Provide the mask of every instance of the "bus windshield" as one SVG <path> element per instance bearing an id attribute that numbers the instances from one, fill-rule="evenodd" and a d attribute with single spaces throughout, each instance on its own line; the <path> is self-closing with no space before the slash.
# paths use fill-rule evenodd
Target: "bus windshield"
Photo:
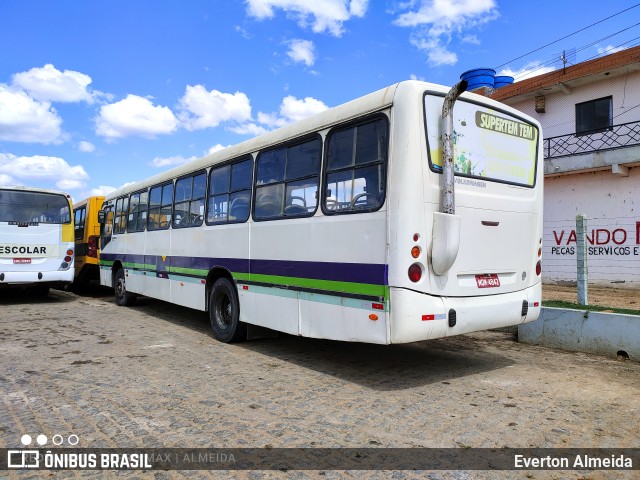
<path id="1" fill-rule="evenodd" d="M 67 224 L 71 222 L 71 214 L 68 200 L 62 195 L 58 194 L 39 192 L 16 190 L 6 190 L 0 189 L 0 222 L 35 223 L 58 224 Z"/>
<path id="2" fill-rule="evenodd" d="M 512 115 L 460 98 L 453 111 L 454 127 L 454 170 L 456 175 L 475 177 L 505 183 L 533 187 L 535 183 L 538 139 L 538 129 L 532 124 Z M 426 94 L 425 99 L 425 112 L 429 151 L 431 166 L 434 171 L 442 171 L 442 150 L 439 125 L 443 101 L 443 96 Z"/>

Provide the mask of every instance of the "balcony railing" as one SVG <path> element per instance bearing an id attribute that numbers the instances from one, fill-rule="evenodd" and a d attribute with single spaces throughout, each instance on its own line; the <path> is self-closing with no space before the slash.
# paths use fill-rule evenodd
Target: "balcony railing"
<path id="1" fill-rule="evenodd" d="M 608 150 L 635 145 L 640 145 L 640 121 L 627 123 L 613 126 L 609 129 L 582 133 L 577 135 L 571 134 L 547 138 L 543 140 L 545 159 L 563 157 L 583 153 Z"/>

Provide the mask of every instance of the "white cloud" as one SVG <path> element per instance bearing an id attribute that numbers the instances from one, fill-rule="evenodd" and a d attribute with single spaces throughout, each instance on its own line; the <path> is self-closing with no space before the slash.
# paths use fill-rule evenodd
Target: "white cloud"
<path id="1" fill-rule="evenodd" d="M 175 166 L 184 164 L 190 161 L 194 160 L 199 157 L 194 156 L 186 158 L 180 155 L 169 157 L 157 157 L 152 160 L 151 165 L 157 168 L 161 168 L 169 166 Z"/>
<path id="2" fill-rule="evenodd" d="M 208 149 L 207 154 L 211 154 L 223 150 L 229 146 L 224 146 L 220 144 L 216 144 Z"/>
<path id="3" fill-rule="evenodd" d="M 37 155 L 29 157 L 25 156 L 17 156 L 12 154 L 0 153 L 0 176 L 9 176 L 20 181 L 32 182 L 33 181 L 48 181 L 54 183 L 57 188 L 64 190 L 83 188 L 89 176 L 81 165 L 71 166 L 64 159 L 57 157 L 43 156 Z"/>
<path id="4" fill-rule="evenodd" d="M 102 106 L 99 115 L 96 120 L 96 133 L 101 136 L 112 139 L 135 135 L 150 138 L 160 135 L 170 134 L 177 129 L 178 121 L 169 107 L 154 105 L 149 99 L 130 94 L 126 98 L 118 102 Z"/>
<path id="5" fill-rule="evenodd" d="M 598 55 L 604 56 L 607 55 L 619 52 L 620 51 L 624 50 L 628 47 L 615 47 L 611 45 L 609 45 L 605 47 L 598 47 L 597 50 Z"/>
<path id="6" fill-rule="evenodd" d="M 249 122 L 235 126 L 229 127 L 228 130 L 234 133 L 241 135 L 250 135 L 257 136 L 267 132 L 267 129 L 252 122 Z"/>
<path id="7" fill-rule="evenodd" d="M 41 68 L 33 68 L 29 71 L 17 73 L 13 77 L 13 84 L 28 92 L 34 98 L 41 101 L 64 102 L 74 102 L 85 101 L 89 103 L 93 103 L 93 99 L 92 95 L 87 88 L 92 81 L 91 77 L 87 75 L 76 71 L 66 70 L 62 72 L 58 70 L 51 64 L 47 64 Z"/>
<path id="8" fill-rule="evenodd" d="M 251 107 L 249 99 L 246 94 L 239 92 L 233 94 L 220 92 L 216 90 L 208 91 L 201 85 L 187 85 L 184 96 L 179 101 L 181 111 L 179 117 L 186 129 L 192 131 L 218 126 L 223 122 L 234 122 L 241 123 L 251 119 Z"/>
<path id="9" fill-rule="evenodd" d="M 277 128 L 298 121 L 316 114 L 328 109 L 327 105 L 321 101 L 311 97 L 306 97 L 302 100 L 290 95 L 284 98 L 280 106 L 278 114 L 268 114 L 261 112 L 258 113 L 258 121 L 263 124 L 271 128 Z"/>
<path id="10" fill-rule="evenodd" d="M 6 186 L 9 185 L 14 185 L 16 184 L 16 180 L 12 177 L 6 174 L 0 174 L 0 185 Z"/>
<path id="11" fill-rule="evenodd" d="M 274 17 L 274 9 L 281 9 L 297 21 L 300 28 L 306 28 L 310 25 L 312 30 L 316 33 L 327 31 L 331 34 L 338 37 L 343 33 L 343 23 L 354 17 L 360 17 L 364 16 L 368 7 L 368 0 L 316 0 L 312 1 L 304 0 L 247 0 L 247 6 L 248 14 L 260 20 Z"/>
<path id="12" fill-rule="evenodd" d="M 89 153 L 94 152 L 95 150 L 95 145 L 90 142 L 86 141 L 80 141 L 77 146 L 77 149 L 82 152 Z"/>
<path id="13" fill-rule="evenodd" d="M 4 84 L 0 84 L 0 140 L 30 143 L 40 143 L 47 144 L 60 142 L 62 138 L 61 126 L 62 120 L 48 102 L 38 102 L 24 92 L 13 89 Z"/>
<path id="14" fill-rule="evenodd" d="M 556 68 L 552 66 L 541 66 L 541 64 L 538 60 L 527 64 L 519 70 L 514 70 L 510 68 L 506 68 L 499 71 L 496 75 L 505 76 L 510 76 L 514 77 L 515 82 L 538 76 L 556 70 Z"/>
<path id="15" fill-rule="evenodd" d="M 469 33 L 469 30 L 479 25 L 496 19 L 499 15 L 496 6 L 495 0 L 421 0 L 419 7 L 415 9 L 415 2 L 408 2 L 397 7 L 401 10 L 411 10 L 399 15 L 394 22 L 397 26 L 416 28 L 410 39 L 411 43 L 419 49 L 426 51 L 429 64 L 433 66 L 444 65 L 454 65 L 457 61 L 457 55 L 449 49 L 453 33 L 457 33 L 463 42 L 474 43 L 478 41 L 477 37 Z"/>
<path id="16" fill-rule="evenodd" d="M 100 186 L 91 189 L 85 197 L 94 196 L 105 196 L 107 195 L 118 188 L 118 187 L 100 185 Z"/>
<path id="17" fill-rule="evenodd" d="M 315 62 L 315 47 L 312 41 L 299 39 L 293 39 L 288 42 L 289 50 L 286 54 L 295 62 L 304 62 L 308 66 L 313 66 Z"/>

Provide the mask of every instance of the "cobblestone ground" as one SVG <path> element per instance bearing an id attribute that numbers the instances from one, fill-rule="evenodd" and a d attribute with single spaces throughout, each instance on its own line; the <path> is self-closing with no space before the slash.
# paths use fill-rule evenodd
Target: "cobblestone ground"
<path id="1" fill-rule="evenodd" d="M 210 336 L 207 314 L 144 298 L 133 308 L 116 307 L 109 292 L 82 296 L 54 290 L 47 299 L 35 300 L 9 292 L 0 292 L 0 447 L 17 448 L 22 435 L 78 435 L 78 447 L 405 447 L 640 447 L 640 364 L 517 344 L 509 333 L 487 332 L 414 344 L 391 346 L 340 343 L 287 336 L 229 345 L 217 342 Z M 129 478 L 217 477 L 254 478 L 585 478 L 634 478 L 633 472 L 472 472 L 212 472 L 116 472 L 108 475 Z M 14 474 L 32 478 L 102 477 L 109 472 L 41 472 Z"/>

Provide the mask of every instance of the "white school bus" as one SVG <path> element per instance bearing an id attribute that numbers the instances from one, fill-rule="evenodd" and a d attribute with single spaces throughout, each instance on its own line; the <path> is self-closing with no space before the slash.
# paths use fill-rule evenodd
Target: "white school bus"
<path id="1" fill-rule="evenodd" d="M 74 227 L 71 214 L 71 197 L 66 193 L 41 188 L 1 186 L 0 191 L 0 288 L 17 287 L 32 287 L 31 291 L 39 295 L 47 295 L 51 286 L 65 286 L 74 280 Z"/>
<path id="2" fill-rule="evenodd" d="M 465 81 L 450 89 L 425 82 L 405 81 L 116 191 L 106 197 L 102 215 L 100 275 L 102 285 L 114 287 L 117 305 L 128 305 L 140 294 L 208 312 L 215 337 L 225 342 L 243 339 L 252 325 L 308 337 L 386 344 L 418 341 L 534 321 L 540 314 L 543 173 L 540 124 L 520 112 L 485 97 L 463 92 Z"/>

